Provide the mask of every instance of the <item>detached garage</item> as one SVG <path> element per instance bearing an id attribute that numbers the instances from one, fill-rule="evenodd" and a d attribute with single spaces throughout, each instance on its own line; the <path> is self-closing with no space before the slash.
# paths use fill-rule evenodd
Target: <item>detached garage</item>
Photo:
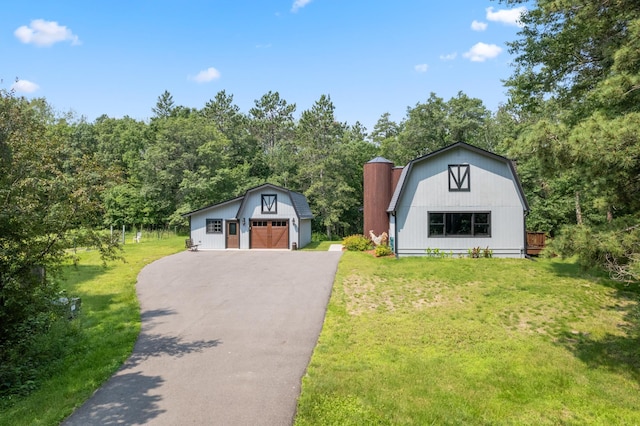
<path id="1" fill-rule="evenodd" d="M 190 222 L 190 236 L 194 244 L 198 244 L 200 249 L 288 249 L 305 247 L 311 240 L 311 221 L 313 217 L 306 198 L 303 194 L 270 184 L 266 184 L 250 189 L 242 196 L 193 211 L 184 215 Z"/>

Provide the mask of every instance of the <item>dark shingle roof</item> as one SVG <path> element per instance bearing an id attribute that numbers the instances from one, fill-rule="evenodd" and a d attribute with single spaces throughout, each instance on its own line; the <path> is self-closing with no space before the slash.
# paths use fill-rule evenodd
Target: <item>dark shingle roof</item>
<path id="1" fill-rule="evenodd" d="M 313 214 L 306 198 L 302 193 L 291 191 L 289 191 L 290 196 L 294 207 L 298 215 L 299 219 L 313 219 Z"/>

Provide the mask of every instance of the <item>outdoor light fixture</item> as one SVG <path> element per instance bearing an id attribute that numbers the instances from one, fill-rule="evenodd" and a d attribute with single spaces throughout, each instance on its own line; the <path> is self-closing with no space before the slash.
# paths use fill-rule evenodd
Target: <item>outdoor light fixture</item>
<path id="1" fill-rule="evenodd" d="M 292 222 L 295 227 L 296 222 L 295 218 L 292 218 Z"/>
<path id="2" fill-rule="evenodd" d="M 246 224 L 246 219 L 244 218 L 242 218 L 242 225 L 245 226 Z"/>

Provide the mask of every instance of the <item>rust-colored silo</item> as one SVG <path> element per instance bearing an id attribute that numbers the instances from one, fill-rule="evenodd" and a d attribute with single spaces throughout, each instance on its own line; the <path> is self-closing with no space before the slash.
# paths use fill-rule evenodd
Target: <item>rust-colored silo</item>
<path id="1" fill-rule="evenodd" d="M 364 235 L 369 236 L 370 230 L 376 235 L 389 231 L 389 222 L 387 209 L 393 193 L 392 184 L 392 175 L 393 163 L 382 157 L 377 157 L 364 165 L 364 204 L 363 208 L 364 220 Z"/>

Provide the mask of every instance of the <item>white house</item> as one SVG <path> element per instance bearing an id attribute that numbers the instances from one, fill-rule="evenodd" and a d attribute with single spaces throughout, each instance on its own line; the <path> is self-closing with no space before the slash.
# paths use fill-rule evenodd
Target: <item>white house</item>
<path id="1" fill-rule="evenodd" d="M 306 198 L 303 194 L 270 184 L 265 184 L 248 190 L 243 196 L 196 210 L 182 216 L 189 217 L 190 227 L 190 239 L 201 249 L 252 249 L 256 248 L 279 249 L 287 249 L 302 248 L 311 241 L 311 221 L 313 216 Z"/>
<path id="2" fill-rule="evenodd" d="M 459 142 L 410 161 L 404 168 L 395 167 L 388 160 L 378 157 L 365 165 L 365 188 L 364 217 L 365 233 L 372 229 L 376 235 L 384 231 L 388 233 L 390 244 L 397 256 L 425 255 L 428 249 L 449 253 L 466 255 L 474 247 L 489 248 L 495 257 L 524 257 L 526 253 L 526 237 L 525 218 L 529 208 L 513 163 L 509 159 L 465 143 Z"/>

